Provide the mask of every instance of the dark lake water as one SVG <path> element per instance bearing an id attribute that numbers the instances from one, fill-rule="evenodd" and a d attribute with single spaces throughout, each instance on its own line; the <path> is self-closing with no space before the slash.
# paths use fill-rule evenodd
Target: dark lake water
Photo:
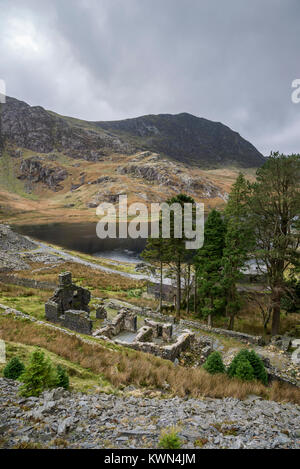
<path id="1" fill-rule="evenodd" d="M 127 262 L 137 262 L 140 260 L 139 256 L 146 244 L 146 239 L 108 239 L 102 240 L 97 237 L 96 230 L 96 223 L 78 223 L 74 224 L 66 223 L 54 223 L 54 224 L 14 226 L 14 229 L 21 234 L 29 236 L 40 241 L 44 241 L 50 243 L 69 249 L 96 256 Z"/>

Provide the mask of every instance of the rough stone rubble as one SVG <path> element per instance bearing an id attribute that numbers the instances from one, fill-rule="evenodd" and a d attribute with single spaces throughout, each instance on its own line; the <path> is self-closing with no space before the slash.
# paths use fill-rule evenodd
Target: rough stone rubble
<path id="1" fill-rule="evenodd" d="M 132 395 L 122 396 L 103 394 L 92 394 L 70 393 L 61 389 L 44 392 L 40 398 L 21 398 L 18 394 L 18 384 L 12 380 L 0 379 L 0 440 L 3 448 L 11 448 L 22 445 L 39 444 L 43 447 L 56 448 L 64 447 L 90 449 L 95 448 L 118 448 L 122 449 L 157 448 L 161 431 L 173 425 L 178 427 L 183 448 L 190 449 L 203 447 L 205 449 L 220 448 L 237 449 L 293 449 L 300 449 L 300 407 L 289 403 L 285 404 L 262 400 L 253 395 L 243 402 L 233 398 L 203 400 L 174 398 L 170 399 L 143 398 Z"/>

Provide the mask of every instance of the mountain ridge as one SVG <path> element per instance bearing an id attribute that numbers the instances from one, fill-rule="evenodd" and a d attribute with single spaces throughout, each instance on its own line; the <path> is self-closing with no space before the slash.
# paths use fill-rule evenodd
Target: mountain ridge
<path id="1" fill-rule="evenodd" d="M 177 161 L 200 167 L 216 168 L 222 166 L 258 167 L 263 164 L 264 158 L 255 147 L 236 132 L 220 122 L 216 122 L 184 112 L 177 114 L 151 114 L 134 118 L 112 121 L 86 121 L 66 116 L 62 116 L 52 111 L 46 110 L 40 106 L 31 106 L 23 101 L 8 97 L 6 103 L 2 105 L 1 120 L 1 137 L 5 140 L 20 147 L 43 153 L 48 153 L 52 151 L 60 151 L 73 158 L 84 159 L 90 161 L 98 161 L 102 158 L 113 153 L 130 154 L 145 150 L 161 153 L 165 156 Z"/>

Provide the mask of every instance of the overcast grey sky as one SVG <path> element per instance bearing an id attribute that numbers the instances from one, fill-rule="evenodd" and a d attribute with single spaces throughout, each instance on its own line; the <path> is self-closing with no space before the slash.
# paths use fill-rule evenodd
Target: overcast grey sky
<path id="1" fill-rule="evenodd" d="M 300 104 L 292 104 L 291 97 L 293 80 L 300 77 L 300 0 L 53 0 L 0 0 L 0 78 L 6 81 L 8 95 L 21 99 L 32 105 L 41 105 L 56 112 L 89 120 L 113 120 L 147 114 L 188 112 L 198 116 L 225 123 L 251 142 L 264 154 L 269 154 L 270 150 L 285 152 L 300 152 Z"/>

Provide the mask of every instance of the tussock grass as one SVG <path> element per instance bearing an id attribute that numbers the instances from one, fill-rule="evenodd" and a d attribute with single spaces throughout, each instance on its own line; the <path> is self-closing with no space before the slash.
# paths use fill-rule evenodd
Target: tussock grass
<path id="1" fill-rule="evenodd" d="M 146 282 L 129 278 L 116 274 L 106 272 L 73 262 L 67 262 L 42 270 L 38 270 L 45 268 L 44 264 L 38 263 L 31 263 L 30 270 L 19 271 L 15 274 L 21 278 L 27 278 L 56 284 L 59 274 L 63 271 L 68 271 L 72 272 L 73 280 L 77 284 L 89 289 L 94 297 L 102 297 L 113 298 L 126 301 L 142 306 L 153 306 L 153 300 L 139 297 L 146 288 Z M 29 289 L 12 285 L 8 286 L 0 283 L 0 296 L 6 296 L 6 291 L 9 293 L 7 296 L 26 296 Z M 35 295 L 40 295 L 42 303 L 46 301 L 52 293 L 48 291 L 39 290 L 33 290 Z"/>
<path id="2" fill-rule="evenodd" d="M 268 388 L 258 382 L 242 382 L 238 380 L 229 378 L 225 375 L 210 375 L 201 368 L 195 369 L 184 368 L 179 366 L 175 367 L 172 363 L 154 356 L 117 346 L 109 347 L 101 343 L 89 344 L 74 336 L 69 336 L 60 331 L 56 330 L 24 320 L 7 317 L 0 317 L 0 337 L 5 340 L 40 346 L 70 361 L 88 369 L 93 373 L 100 374 L 116 388 L 132 385 L 157 389 L 164 389 L 168 384 L 170 393 L 182 397 L 188 396 L 196 398 L 209 397 L 215 398 L 232 397 L 243 399 L 252 394 L 277 401 L 288 401 L 300 404 L 300 390 L 295 387 L 274 383 Z"/>
<path id="3" fill-rule="evenodd" d="M 68 373 L 70 381 L 70 389 L 75 391 L 88 392 L 96 391 L 95 389 L 110 393 L 115 391 L 107 380 L 103 379 L 103 375 L 93 373 L 87 369 L 82 367 L 79 365 L 71 362 L 49 351 L 45 348 L 41 348 L 47 358 L 49 358 L 53 366 L 61 365 Z M 14 342 L 6 341 L 6 363 L 13 357 L 18 356 L 25 365 L 26 367 L 29 363 L 30 357 L 35 348 L 34 346 Z M 4 370 L 5 364 L 0 364 L 0 372 Z"/>

